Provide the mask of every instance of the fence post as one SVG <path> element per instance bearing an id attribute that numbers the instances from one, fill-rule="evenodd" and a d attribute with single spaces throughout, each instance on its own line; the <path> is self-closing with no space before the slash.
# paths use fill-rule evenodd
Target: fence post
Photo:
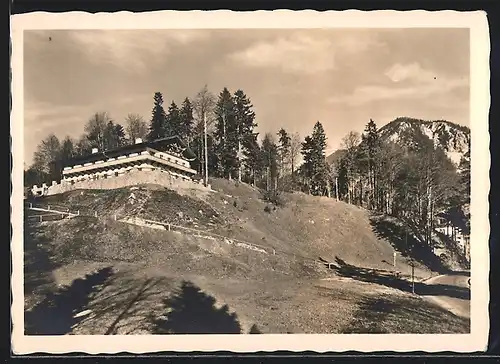
<path id="1" fill-rule="evenodd" d="M 79 217 L 80 213 L 80 210 L 77 210 L 77 214 Z"/>
<path id="2" fill-rule="evenodd" d="M 47 205 L 47 210 L 50 210 L 50 205 Z"/>
<path id="3" fill-rule="evenodd" d="M 167 223 L 168 231 L 171 231 L 171 227 L 169 223 L 168 225 Z"/>
<path id="4" fill-rule="evenodd" d="M 97 211 L 95 211 L 94 214 L 94 215 L 97 219 L 98 216 Z"/>
<path id="5" fill-rule="evenodd" d="M 117 216 L 118 215 L 114 214 L 114 220 L 117 221 Z"/>
<path id="6" fill-rule="evenodd" d="M 40 217 L 40 222 L 43 222 L 43 218 L 41 214 Z"/>
<path id="7" fill-rule="evenodd" d="M 273 249 L 273 255 L 275 255 L 275 249 Z"/>
<path id="8" fill-rule="evenodd" d="M 29 204 L 29 208 L 32 209 L 32 206 L 33 208 L 31 201 Z"/>

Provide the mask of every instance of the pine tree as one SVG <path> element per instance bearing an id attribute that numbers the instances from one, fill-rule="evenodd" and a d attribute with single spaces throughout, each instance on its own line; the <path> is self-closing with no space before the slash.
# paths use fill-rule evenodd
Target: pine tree
<path id="1" fill-rule="evenodd" d="M 255 118 L 255 112 L 252 110 L 253 106 L 250 100 L 241 89 L 235 92 L 233 97 L 234 107 L 234 115 L 236 132 L 237 142 L 238 173 L 238 180 L 241 182 L 243 162 L 242 162 L 245 155 L 244 150 L 246 147 L 245 142 L 248 136 L 252 134 L 254 129 L 258 125 L 254 122 Z"/>
<path id="2" fill-rule="evenodd" d="M 151 141 L 163 138 L 166 136 L 165 131 L 164 126 L 165 128 L 166 115 L 163 106 L 163 97 L 161 92 L 155 92 L 154 97 L 154 104 L 151 121 L 150 120 L 149 132 L 147 136 L 147 140 Z"/>
<path id="3" fill-rule="evenodd" d="M 371 119 L 367 125 L 366 125 L 364 133 L 362 136 L 362 141 L 360 151 L 360 161 L 367 172 L 368 182 L 368 208 L 372 209 L 374 208 L 378 209 L 380 205 L 380 200 L 378 192 L 378 178 L 379 170 L 377 167 L 380 163 L 380 152 L 381 144 L 377 127 L 375 122 Z"/>
<path id="4" fill-rule="evenodd" d="M 279 162 L 279 175 L 282 180 L 287 172 L 288 173 L 287 167 L 289 166 L 290 160 L 291 142 L 291 138 L 288 134 L 285 129 L 281 128 L 278 132 L 278 138 L 279 136 L 278 142 L 279 142 L 278 146 Z"/>
<path id="5" fill-rule="evenodd" d="M 59 157 L 62 163 L 64 163 L 72 159 L 75 155 L 75 148 L 73 140 L 68 136 L 64 139 L 60 148 L 60 155 Z"/>
<path id="6" fill-rule="evenodd" d="M 178 133 L 181 139 L 185 140 L 189 146 L 191 144 L 193 136 L 194 121 L 193 112 L 193 107 L 188 97 L 186 97 L 183 102 L 180 112 L 179 117 L 180 120 Z"/>
<path id="7" fill-rule="evenodd" d="M 245 157 L 244 163 L 246 168 L 248 172 L 248 180 L 251 184 L 255 186 L 260 178 L 264 167 L 263 154 L 257 140 L 258 136 L 258 133 L 254 133 L 247 136 L 245 142 L 245 147 L 244 151 Z"/>
<path id="8" fill-rule="evenodd" d="M 126 142 L 125 132 L 123 128 L 120 124 L 116 124 L 111 120 L 109 120 L 104 133 L 104 150 L 107 150 L 123 146 Z"/>
<path id="9" fill-rule="evenodd" d="M 113 148 L 115 148 L 123 146 L 126 144 L 126 136 L 125 131 L 122 125 L 117 123 L 114 126 L 112 133 L 112 138 Z"/>
<path id="10" fill-rule="evenodd" d="M 313 158 L 314 150 L 314 142 L 311 136 L 306 136 L 302 144 L 301 151 L 303 158 L 303 163 L 300 169 L 303 180 L 303 184 L 307 193 L 310 194 L 312 191 L 312 178 L 314 174 L 314 156 Z"/>
<path id="11" fill-rule="evenodd" d="M 266 133 L 263 139 L 262 144 L 261 152 L 262 156 L 262 166 L 264 167 L 266 176 L 266 189 L 268 192 L 277 190 L 278 159 L 278 155 L 277 146 L 275 142 L 272 134 Z"/>
<path id="12" fill-rule="evenodd" d="M 235 172 L 239 169 L 239 164 L 237 152 L 238 148 L 238 138 L 233 99 L 228 89 L 224 88 L 220 94 L 215 109 L 216 124 L 214 136 L 216 144 L 216 153 L 218 164 L 218 175 L 229 179 L 233 179 Z"/>
<path id="13" fill-rule="evenodd" d="M 303 171 L 308 192 L 317 195 L 321 195 L 325 193 L 325 191 L 329 191 L 329 176 L 328 169 L 325 158 L 326 140 L 326 136 L 322 124 L 318 121 L 314 126 L 312 135 L 307 137 L 302 145 L 302 152 L 304 160 Z"/>
<path id="14" fill-rule="evenodd" d="M 179 109 L 176 103 L 172 101 L 168 109 L 165 119 L 164 129 L 165 133 L 165 137 L 169 137 L 175 135 L 180 136 L 181 132 L 180 127 L 181 129 L 181 124 L 180 113 Z"/>

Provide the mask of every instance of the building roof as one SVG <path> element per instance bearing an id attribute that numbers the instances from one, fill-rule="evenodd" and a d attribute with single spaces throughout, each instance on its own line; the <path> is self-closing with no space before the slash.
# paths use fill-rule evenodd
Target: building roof
<path id="1" fill-rule="evenodd" d="M 84 156 L 76 157 L 64 163 L 64 166 L 69 166 L 77 164 L 89 163 L 108 158 L 115 158 L 126 153 L 128 154 L 142 151 L 149 147 L 150 148 L 160 150 L 164 147 L 175 143 L 186 149 L 183 152 L 183 157 L 189 161 L 193 161 L 197 157 L 194 153 L 187 145 L 184 141 L 177 136 L 172 136 L 148 142 L 144 142 L 127 145 L 120 147 L 107 150 L 103 152 L 102 151 Z"/>

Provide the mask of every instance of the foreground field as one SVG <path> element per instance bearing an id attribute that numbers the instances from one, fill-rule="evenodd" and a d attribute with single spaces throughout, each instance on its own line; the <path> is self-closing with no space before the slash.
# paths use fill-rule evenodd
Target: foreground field
<path id="1" fill-rule="evenodd" d="M 400 249 L 397 265 L 400 275 L 392 273 L 393 250 L 402 244 L 395 227 L 385 220 L 371 218 L 366 211 L 335 201 L 301 195 L 290 195 L 286 206 L 265 212 L 265 204 L 252 187 L 214 183 L 216 191 L 202 195 L 179 194 L 151 187 L 110 191 L 77 191 L 65 196 L 52 196 L 44 202 L 98 212 L 98 217 L 81 217 L 50 222 L 27 222 L 25 232 L 25 334 L 134 334 L 167 333 L 448 333 L 469 331 L 469 318 L 453 314 L 427 297 L 452 294 L 467 302 L 468 289 L 442 285 L 433 290 L 423 283 L 417 283 L 415 296 L 407 279 L 410 268 L 404 249 Z M 256 251 L 208 236 L 159 230 L 127 224 L 112 217 L 117 214 L 143 217 L 184 225 L 260 245 L 264 250 Z M 421 281 L 439 273 L 443 267 L 434 260 L 428 260 L 424 250 L 417 257 L 416 277 Z M 319 257 L 334 263 L 331 270 L 320 263 Z"/>

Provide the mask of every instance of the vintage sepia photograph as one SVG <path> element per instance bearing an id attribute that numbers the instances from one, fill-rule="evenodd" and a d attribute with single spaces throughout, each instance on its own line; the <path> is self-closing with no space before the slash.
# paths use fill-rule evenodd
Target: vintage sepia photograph
<path id="1" fill-rule="evenodd" d="M 416 26 L 361 25 L 276 27 L 268 14 L 261 27 L 217 26 L 217 15 L 205 14 L 206 23 L 173 28 L 106 26 L 51 26 L 49 19 L 38 27 L 19 29 L 17 51 L 23 57 L 17 69 L 21 100 L 12 95 L 19 110 L 13 152 L 18 154 L 18 192 L 19 230 L 14 244 L 19 258 L 19 328 L 22 337 L 66 336 L 113 336 L 176 337 L 180 334 L 229 334 L 253 340 L 252 334 L 292 337 L 307 334 L 427 334 L 449 334 L 472 334 L 474 308 L 479 321 L 487 312 L 487 272 L 471 273 L 487 264 L 487 220 L 487 205 L 472 207 L 473 203 L 487 203 L 487 164 L 476 163 L 482 152 L 487 110 L 473 104 L 473 56 L 470 44 L 487 40 L 487 33 L 476 39 L 470 25 Z M 479 53 L 480 66 L 488 65 L 488 46 Z M 474 90 L 489 97 L 486 79 Z M 476 303 L 471 304 L 471 291 L 478 289 Z M 480 185 L 471 196 L 474 177 Z"/>

